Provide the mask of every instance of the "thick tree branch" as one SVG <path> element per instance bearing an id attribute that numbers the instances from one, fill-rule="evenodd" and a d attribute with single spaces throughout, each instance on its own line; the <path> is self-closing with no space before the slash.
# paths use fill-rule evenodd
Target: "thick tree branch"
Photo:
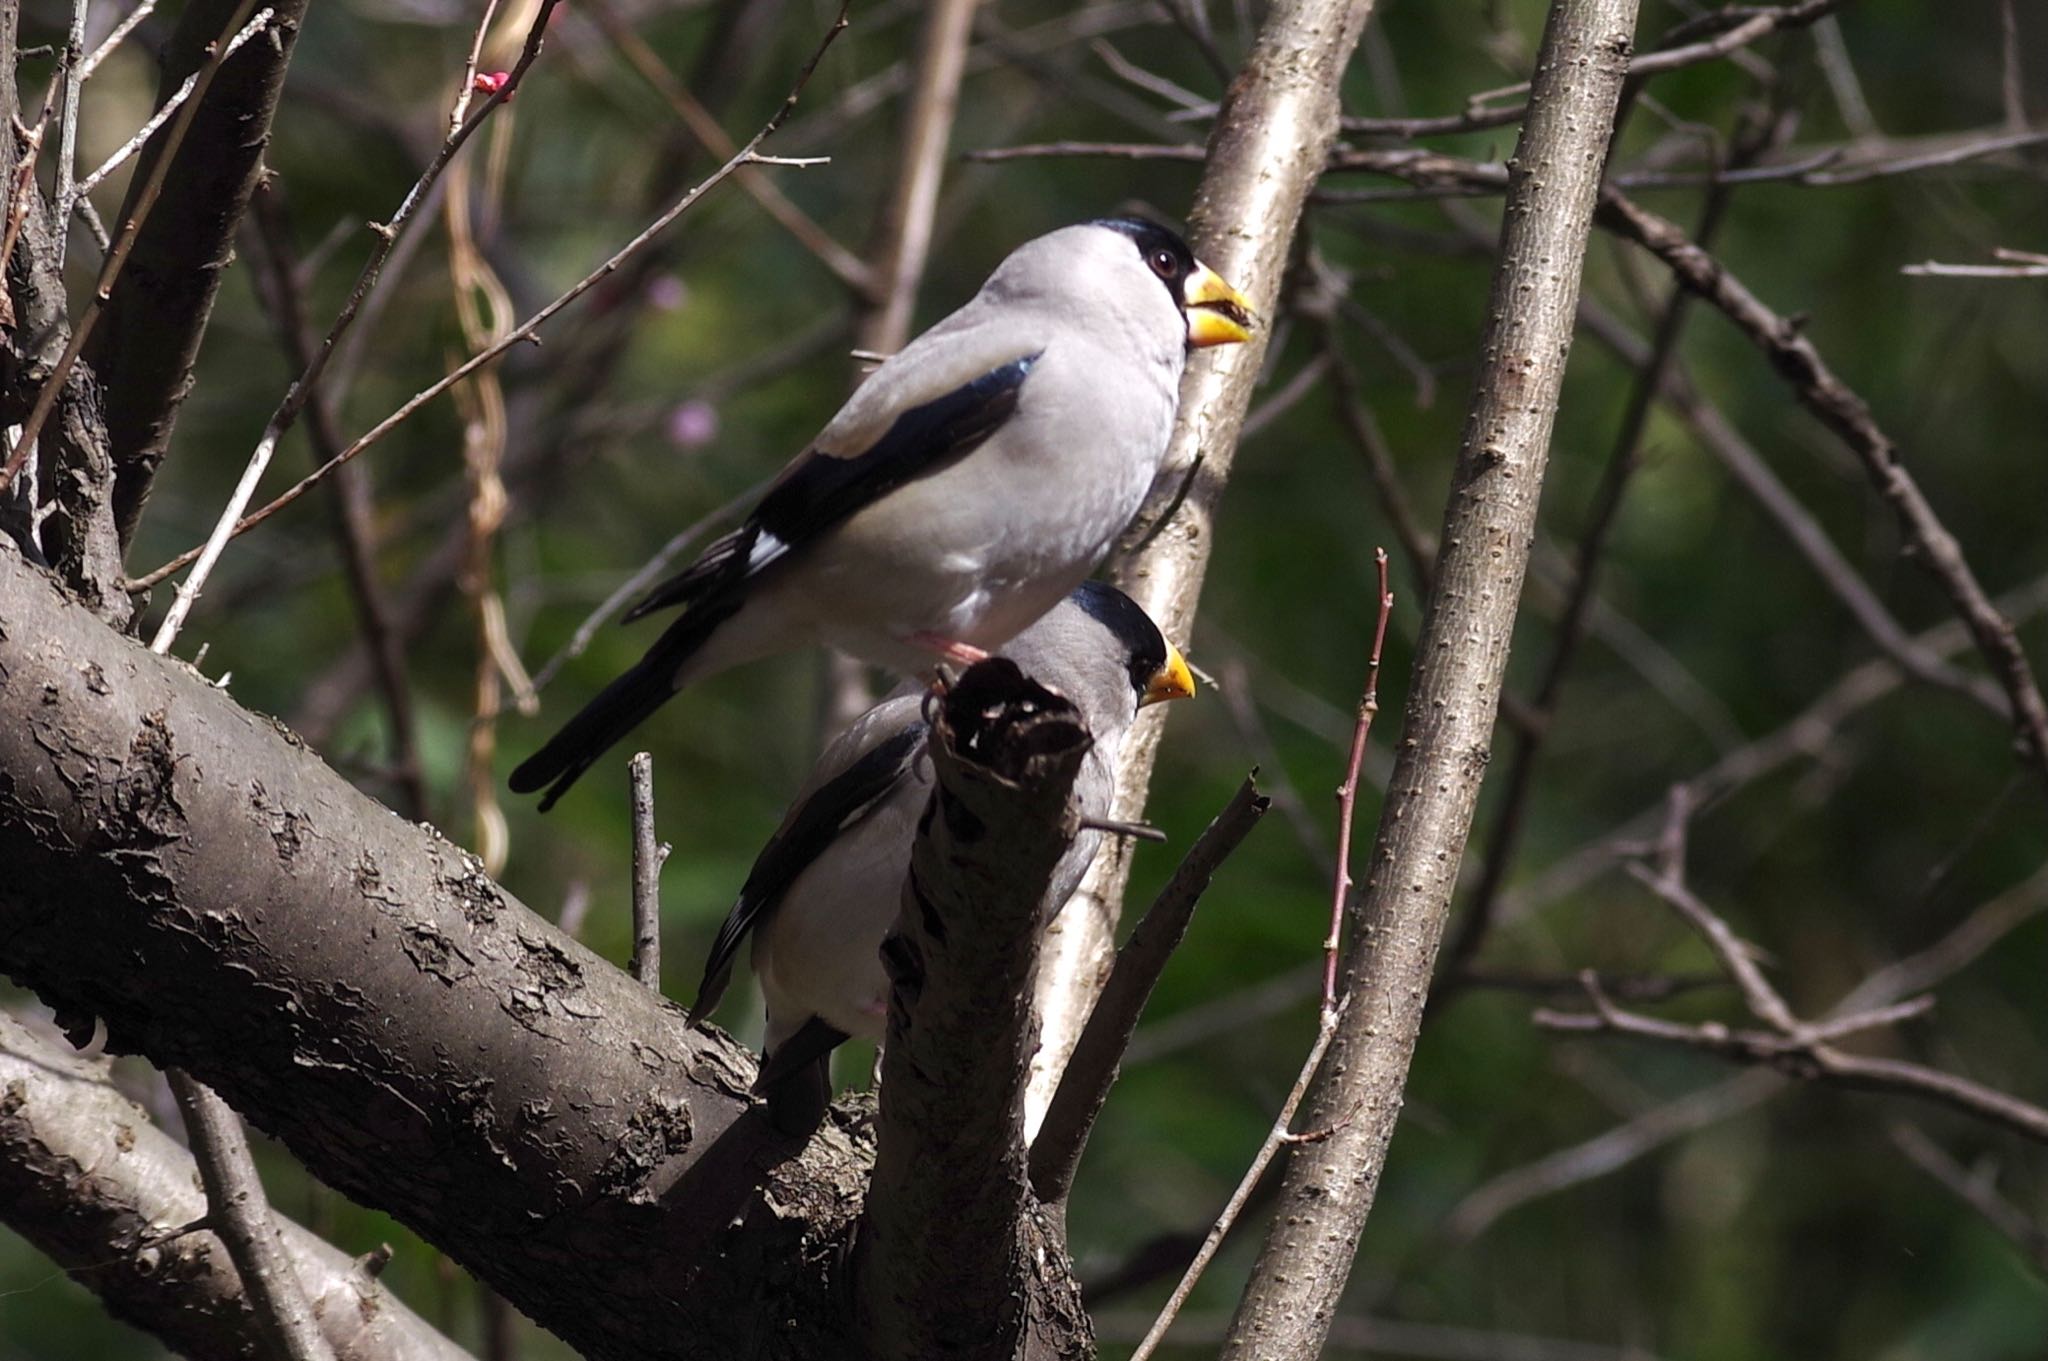
<path id="1" fill-rule="evenodd" d="M 1401 743 L 1345 962 L 1349 986 L 1337 1034 L 1310 1100 L 1310 1126 L 1332 1132 L 1292 1157 L 1267 1237 L 1222 1355 L 1230 1361 L 1314 1355 L 1327 1337 L 1392 1138 L 1427 987 L 1485 768 L 1546 465 L 1550 431 L 1573 329 L 1581 265 L 1636 16 L 1634 0 L 1560 0 L 1546 28 L 1527 119 L 1511 167 L 1507 210 L 1473 400 L 1445 514 L 1436 571 L 1417 643 Z"/>
<path id="2" fill-rule="evenodd" d="M 272 0 L 274 16 L 267 33 L 223 65 L 203 94 L 148 219 L 137 234 L 126 268 L 112 290 L 87 358 L 107 390 L 107 419 L 116 469 L 116 520 L 124 543 L 132 537 L 185 395 L 221 279 L 232 259 L 235 237 L 257 179 L 272 120 L 308 0 Z M 163 54 L 160 102 L 201 69 L 241 0 L 197 0 L 186 6 Z M 132 216 L 165 142 L 156 138 L 144 148 L 120 216 Z"/>
<path id="3" fill-rule="evenodd" d="M 1010 662 L 997 658 L 970 669 L 938 705 L 929 749 L 938 784 L 921 822 L 897 926 L 882 950 L 892 981 L 875 1173 L 861 1227 L 857 1267 L 867 1354 L 880 1359 L 1058 1357 L 1092 1356 L 1092 1341 L 1059 1232 L 1032 1198 L 1025 1167 L 1022 1098 L 1038 1028 L 1031 999 L 1046 884 L 1079 826 L 1070 791 L 1092 740 L 1071 703 L 1030 681 Z M 1027 1292 L 1019 1285 L 1032 1276 L 1051 1288 Z"/>
<path id="4" fill-rule="evenodd" d="M 209 1210 L 191 1156 L 109 1083 L 102 1067 L 40 1039 L 19 1021 L 0 1015 L 0 1202 L 9 1225 L 94 1291 L 112 1314 L 192 1356 L 253 1358 L 269 1354 L 234 1268 L 214 1233 L 194 1228 Z M 295 1224 L 279 1220 L 286 1252 L 309 1296 L 322 1333 L 340 1361 L 466 1361 L 466 1354 L 390 1295 L 375 1280 L 375 1260 L 358 1262 Z"/>
<path id="5" fill-rule="evenodd" d="M 1339 83 L 1372 8 L 1371 0 L 1281 0 L 1270 8 L 1253 49 L 1230 86 L 1210 135 L 1205 168 L 1189 218 L 1195 252 L 1243 292 L 1265 321 L 1248 343 L 1205 352 L 1192 361 L 1183 384 L 1178 422 L 1152 498 L 1112 558 L 1110 576 L 1158 621 L 1169 638 L 1189 638 L 1211 549 L 1214 518 L 1270 341 L 1284 274 L 1304 206 L 1338 133 Z M 1074 995 L 1091 999 L 1107 976 L 1130 863 L 1130 843 L 1116 840 L 1098 855 L 1083 886 L 1049 931 L 1042 970 L 1075 978 Z M 1144 713 L 1121 747 L 1112 817 L 1140 821 L 1164 720 Z M 1081 1006 L 1064 1032 L 1048 1028 L 1035 1062 L 1030 1101 L 1039 1108 L 1049 1101 L 1087 1011 Z"/>
<path id="6" fill-rule="evenodd" d="M 334 1353 L 324 1337 L 308 1291 L 300 1281 L 277 1220 L 272 1215 L 240 1121 L 220 1097 L 188 1075 L 175 1070 L 168 1074 L 207 1199 L 207 1224 L 225 1245 L 238 1274 L 264 1350 L 290 1361 L 334 1361 Z"/>
<path id="7" fill-rule="evenodd" d="M 0 864 L 0 966 L 66 1011 L 103 1017 L 114 1044 L 192 1071 L 292 1149 L 323 1181 L 400 1217 L 584 1353 L 597 1358 L 748 1354 L 771 1316 L 805 1320 L 779 1336 L 792 1356 L 832 1356 L 850 1325 L 829 1287 L 831 1249 L 851 1226 L 867 1171 L 864 1154 L 832 1129 L 795 1154 L 766 1152 L 747 1099 L 752 1063 L 731 1041 L 690 1031 L 679 1012 L 542 921 L 482 874 L 471 857 L 365 798 L 288 735 L 188 670 L 112 633 L 3 544 L 0 551 Z"/>

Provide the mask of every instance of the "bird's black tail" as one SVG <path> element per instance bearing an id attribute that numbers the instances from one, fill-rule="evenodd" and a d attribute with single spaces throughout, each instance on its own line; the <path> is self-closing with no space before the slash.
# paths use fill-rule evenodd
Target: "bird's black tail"
<path id="1" fill-rule="evenodd" d="M 542 747 L 513 770 L 509 780 L 510 789 L 521 794 L 548 789 L 538 808 L 545 813 L 604 752 L 649 716 L 675 693 L 676 663 L 659 643 L 643 660 L 609 684 Z"/>
<path id="2" fill-rule="evenodd" d="M 830 1053 L 850 1037 L 815 1015 L 773 1051 L 765 1054 L 753 1090 L 766 1098 L 771 1124 L 781 1133 L 797 1137 L 807 1136 L 821 1125 L 831 1098 Z"/>
<path id="3" fill-rule="evenodd" d="M 679 672 L 737 607 L 737 599 L 689 609 L 671 624 L 641 660 L 586 704 L 552 739 L 513 771 L 508 784 L 515 793 L 529 793 L 548 786 L 538 810 L 546 812 L 601 755 L 675 694 Z"/>

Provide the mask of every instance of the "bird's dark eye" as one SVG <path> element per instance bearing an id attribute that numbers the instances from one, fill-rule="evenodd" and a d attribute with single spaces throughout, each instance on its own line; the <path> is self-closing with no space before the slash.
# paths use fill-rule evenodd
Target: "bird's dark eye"
<path id="1" fill-rule="evenodd" d="M 1162 279 L 1173 279 L 1178 272 L 1178 262 L 1173 252 L 1163 249 L 1152 252 L 1148 263 Z"/>

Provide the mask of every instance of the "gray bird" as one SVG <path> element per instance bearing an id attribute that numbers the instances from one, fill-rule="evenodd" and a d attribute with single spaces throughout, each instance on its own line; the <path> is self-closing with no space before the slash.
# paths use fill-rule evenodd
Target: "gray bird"
<path id="1" fill-rule="evenodd" d="M 722 997 L 741 943 L 753 934 L 752 962 L 766 1001 L 765 1057 L 756 1090 L 768 1095 L 771 1118 L 786 1133 L 806 1133 L 817 1125 L 829 1097 L 829 1052 L 851 1036 L 883 1037 L 889 984 L 878 952 L 897 915 L 917 823 L 933 787 L 921 688 L 906 687 L 861 715 L 823 754 L 777 832 L 759 855 L 712 947 L 691 1016 L 701 1021 Z M 1146 612 L 1115 588 L 1089 580 L 1002 649 L 1028 676 L 1074 702 L 1094 739 L 1074 787 L 1083 817 L 1101 818 L 1109 812 L 1117 750 L 1140 707 L 1194 693 L 1188 665 Z M 1099 845 L 1101 832 L 1084 829 L 1055 867 L 1046 901 L 1062 905 L 1078 886 Z"/>
<path id="2" fill-rule="evenodd" d="M 870 663 L 912 674 L 942 659 L 968 665 L 1014 637 L 1077 586 L 1135 514 L 1157 471 L 1172 427 L 1187 350 L 1246 340 L 1251 319 L 1248 304 L 1167 228 L 1139 218 L 1112 218 L 1060 229 L 1017 247 L 969 302 L 918 337 L 867 378 L 807 450 L 788 466 L 742 526 L 636 605 L 628 620 L 674 605 L 683 609 L 637 665 L 608 686 L 510 777 L 514 792 L 545 790 L 543 812 L 605 751 L 685 685 L 745 662 L 804 645 L 828 644 Z"/>

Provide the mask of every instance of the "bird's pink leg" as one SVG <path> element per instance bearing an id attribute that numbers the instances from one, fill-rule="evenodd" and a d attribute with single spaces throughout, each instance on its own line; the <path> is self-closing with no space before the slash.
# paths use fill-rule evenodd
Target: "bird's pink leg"
<path id="1" fill-rule="evenodd" d="M 990 654 L 977 647 L 929 632 L 920 631 L 909 635 L 908 641 L 917 646 L 963 666 L 971 666 L 987 659 Z"/>

